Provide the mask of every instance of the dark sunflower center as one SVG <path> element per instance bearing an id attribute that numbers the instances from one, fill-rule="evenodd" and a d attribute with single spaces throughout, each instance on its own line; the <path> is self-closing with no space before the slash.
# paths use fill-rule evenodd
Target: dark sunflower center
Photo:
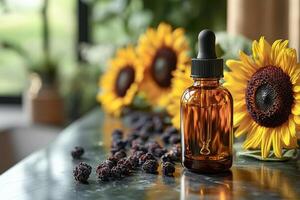
<path id="1" fill-rule="evenodd" d="M 269 127 L 275 127 L 280 125 L 287 121 L 290 114 L 293 102 L 294 101 L 293 96 L 292 84 L 290 80 L 290 77 L 279 68 L 274 66 L 267 66 L 260 69 L 256 72 L 254 74 L 248 82 L 246 93 L 246 101 L 247 109 L 249 113 L 255 122 L 262 126 Z"/>
<path id="2" fill-rule="evenodd" d="M 172 73 L 172 71 L 176 69 L 177 60 L 177 56 L 175 52 L 171 48 L 165 47 L 161 47 L 157 52 L 154 58 L 151 69 L 151 74 L 155 82 L 161 87 L 170 87 L 171 83 Z"/>
<path id="3" fill-rule="evenodd" d="M 115 90 L 117 94 L 119 97 L 123 97 L 125 96 L 127 91 L 131 85 L 134 81 L 135 77 L 135 73 L 134 69 L 130 66 L 127 66 L 120 70 L 115 83 Z"/>

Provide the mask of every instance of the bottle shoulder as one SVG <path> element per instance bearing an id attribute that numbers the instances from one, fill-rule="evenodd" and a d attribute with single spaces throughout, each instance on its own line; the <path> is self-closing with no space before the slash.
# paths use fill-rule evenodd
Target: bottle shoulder
<path id="1" fill-rule="evenodd" d="M 233 99 L 231 94 L 229 90 L 220 84 L 218 87 L 207 87 L 191 86 L 186 89 L 183 93 L 181 99 L 181 103 L 192 104 L 206 104 L 206 105 L 210 104 L 214 104 L 227 103 L 232 105 L 233 103 Z"/>

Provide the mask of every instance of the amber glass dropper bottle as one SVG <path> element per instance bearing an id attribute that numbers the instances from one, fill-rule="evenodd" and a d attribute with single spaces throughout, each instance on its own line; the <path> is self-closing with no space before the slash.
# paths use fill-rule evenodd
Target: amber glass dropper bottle
<path id="1" fill-rule="evenodd" d="M 215 51 L 215 34 L 209 30 L 204 30 L 200 32 L 198 39 L 199 47 L 199 52 L 197 58 L 192 59 L 191 77 L 194 81 L 193 85 L 186 89 L 183 94 L 181 100 L 181 126 L 182 148 L 182 163 L 185 168 L 198 173 L 216 173 L 229 170 L 232 165 L 232 144 L 233 140 L 232 136 L 233 114 L 233 100 L 229 91 L 221 85 L 221 79 L 223 76 L 223 59 L 217 58 Z"/>

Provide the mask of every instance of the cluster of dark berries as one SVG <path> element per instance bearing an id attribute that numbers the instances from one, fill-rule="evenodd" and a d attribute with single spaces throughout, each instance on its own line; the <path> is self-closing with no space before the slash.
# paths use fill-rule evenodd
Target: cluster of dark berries
<path id="1" fill-rule="evenodd" d="M 132 170 L 136 169 L 138 166 L 138 159 L 132 155 L 128 157 L 126 157 L 126 153 L 124 150 L 120 150 L 99 165 L 98 166 L 96 170 L 99 179 L 103 181 L 107 181 L 111 178 L 121 178 L 130 175 Z"/>
<path id="2" fill-rule="evenodd" d="M 83 183 L 87 183 L 87 181 L 91 173 L 92 169 L 92 167 L 86 163 L 82 162 L 80 163 L 76 166 L 75 167 L 73 171 L 73 175 L 76 181 Z"/>
<path id="3" fill-rule="evenodd" d="M 168 176 L 172 176 L 175 171 L 175 162 L 180 161 L 181 157 L 180 136 L 179 131 L 175 128 L 164 122 L 164 116 L 155 115 L 146 113 L 129 113 L 129 123 L 131 130 L 124 139 L 124 134 L 122 130 L 118 129 L 112 131 L 111 156 L 97 166 L 96 173 L 99 179 L 99 180 L 106 181 L 113 179 L 117 179 L 128 176 L 135 170 L 142 169 L 145 173 L 157 174 L 159 164 L 158 160 L 161 160 L 161 167 L 163 175 Z M 78 165 L 74 170 L 74 174 L 75 180 L 82 182 L 86 181 L 92 168 L 88 168 L 89 170 L 88 176 L 78 175 L 82 170 L 80 170 Z M 73 158 L 80 158 L 84 151 L 79 147 L 75 147 L 71 154 Z M 158 134 L 163 142 L 164 146 L 153 140 Z M 130 152 L 128 156 L 126 152 Z M 80 173 L 83 174 L 88 174 L 86 173 Z"/>
<path id="4" fill-rule="evenodd" d="M 81 157 L 84 153 L 84 149 L 82 147 L 78 146 L 74 147 L 74 148 L 71 152 L 71 157 L 72 155 L 73 159 L 80 159 Z"/>

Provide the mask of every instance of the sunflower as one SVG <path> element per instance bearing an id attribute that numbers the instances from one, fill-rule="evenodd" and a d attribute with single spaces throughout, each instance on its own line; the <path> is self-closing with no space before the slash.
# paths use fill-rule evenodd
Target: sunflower
<path id="1" fill-rule="evenodd" d="M 132 103 L 134 97 L 138 90 L 138 87 L 143 78 L 143 67 L 139 65 L 139 62 L 135 50 L 131 45 L 127 47 L 118 50 L 115 58 L 109 61 L 109 66 L 106 72 L 100 80 L 99 82 L 100 92 L 97 96 L 97 100 L 102 104 L 103 108 L 106 112 L 111 114 L 115 116 L 119 116 L 121 114 L 122 108 Z"/>
<path id="2" fill-rule="evenodd" d="M 168 112 L 172 118 L 172 125 L 179 129 L 180 127 L 180 100 L 182 95 L 185 90 L 193 84 L 193 82 L 192 78 L 190 78 L 191 69 L 189 65 L 185 65 L 185 66 L 179 68 L 174 71 L 173 74 L 174 78 L 172 80 L 172 88 L 168 98 L 169 99 L 167 107 L 166 107 Z"/>
<path id="3" fill-rule="evenodd" d="M 300 121 L 300 65 L 297 61 L 296 50 L 287 47 L 288 41 L 277 40 L 271 45 L 262 36 L 258 42 L 254 41 L 252 45 L 252 50 L 253 56 L 251 57 L 241 51 L 239 56 L 241 60 L 228 60 L 226 63 L 231 72 L 225 72 L 225 82 L 224 86 L 230 90 L 234 99 L 234 126 L 237 127 L 235 134 L 236 138 L 246 133 L 246 138 L 243 145 L 244 149 L 261 149 L 261 155 L 263 159 L 268 158 L 271 148 L 277 158 L 282 158 L 282 148 L 291 149 L 297 147 L 297 138 L 296 133 L 299 129 Z"/>
<path id="4" fill-rule="evenodd" d="M 181 66 L 189 61 L 188 52 L 188 43 L 184 35 L 184 31 L 182 28 L 178 28 L 173 31 L 170 25 L 163 23 L 161 23 L 156 30 L 149 28 L 146 33 L 140 36 L 138 45 L 137 50 L 139 57 L 145 68 L 144 75 L 144 80 L 141 85 L 141 88 L 145 95 L 148 101 L 153 105 L 165 106 L 167 101 L 166 95 L 171 91 L 171 86 L 172 72 Z"/>

